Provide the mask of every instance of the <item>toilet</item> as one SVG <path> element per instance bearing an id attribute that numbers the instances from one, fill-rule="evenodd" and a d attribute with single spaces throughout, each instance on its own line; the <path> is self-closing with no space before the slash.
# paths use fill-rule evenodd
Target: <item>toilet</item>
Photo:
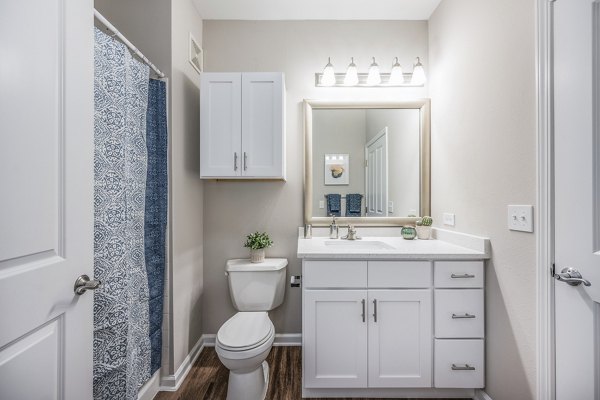
<path id="1" fill-rule="evenodd" d="M 275 336 L 274 326 L 267 312 L 281 305 L 284 297 L 287 259 L 267 258 L 263 263 L 252 263 L 247 259 L 235 259 L 227 261 L 226 268 L 230 294 L 234 307 L 239 311 L 223 324 L 217 334 L 215 345 L 217 355 L 224 366 L 230 370 L 228 385 L 227 400 L 264 400 L 267 391 L 269 376 L 269 368 L 266 359 L 271 349 Z"/>

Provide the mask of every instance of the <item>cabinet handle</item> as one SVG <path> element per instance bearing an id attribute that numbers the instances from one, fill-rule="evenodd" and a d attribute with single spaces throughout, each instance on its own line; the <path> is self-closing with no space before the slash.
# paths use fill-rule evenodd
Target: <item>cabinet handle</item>
<path id="1" fill-rule="evenodd" d="M 454 279 L 476 278 L 475 277 L 475 275 L 469 274 L 451 274 L 451 278 Z"/>
<path id="2" fill-rule="evenodd" d="M 234 171 L 237 171 L 238 167 L 237 165 L 237 161 L 238 157 L 237 152 L 234 152 Z"/>
<path id="3" fill-rule="evenodd" d="M 243 162 L 243 168 L 245 172 L 247 169 L 247 154 L 245 151 L 243 154 L 244 157 Z"/>
<path id="4" fill-rule="evenodd" d="M 363 298 L 361 302 L 362 304 L 362 321 L 363 323 L 366 322 L 366 300 L 364 299 Z"/>
<path id="5" fill-rule="evenodd" d="M 467 364 L 462 365 L 452 364 L 452 365 L 451 369 L 457 371 L 472 371 L 476 370 L 476 368 Z"/>
<path id="6" fill-rule="evenodd" d="M 452 319 L 471 319 L 476 318 L 476 316 L 468 313 L 465 313 L 461 315 L 458 315 L 453 313 L 452 315 Z"/>
<path id="7" fill-rule="evenodd" d="M 374 318 L 374 322 L 377 322 L 377 301 L 375 298 L 373 301 L 374 307 L 374 311 L 373 316 Z"/>

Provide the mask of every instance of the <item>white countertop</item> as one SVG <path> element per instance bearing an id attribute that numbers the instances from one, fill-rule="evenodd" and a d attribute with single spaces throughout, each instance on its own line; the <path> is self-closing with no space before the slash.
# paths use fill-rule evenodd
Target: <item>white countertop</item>
<path id="1" fill-rule="evenodd" d="M 390 230 L 388 235 L 380 227 L 377 231 L 371 231 L 378 236 L 364 236 L 361 240 L 353 241 L 338 239 L 330 239 L 324 236 L 314 236 L 310 239 L 304 239 L 301 232 L 298 237 L 297 258 L 314 259 L 384 259 L 407 260 L 433 260 L 437 259 L 450 260 L 489 259 L 489 239 L 443 230 L 434 231 L 434 237 L 443 237 L 443 241 L 439 239 L 423 240 L 406 240 L 396 235 L 396 230 Z M 368 235 L 368 229 L 364 228 L 359 231 Z M 372 247 L 370 242 L 375 242 Z"/>

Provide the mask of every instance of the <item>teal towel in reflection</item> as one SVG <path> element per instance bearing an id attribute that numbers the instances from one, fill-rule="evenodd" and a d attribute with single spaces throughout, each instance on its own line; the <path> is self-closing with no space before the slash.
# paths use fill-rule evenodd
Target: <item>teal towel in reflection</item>
<path id="1" fill-rule="evenodd" d="M 330 216 L 338 216 L 338 218 L 341 214 L 341 195 L 339 194 L 327 194 L 325 196 L 327 200 L 327 215 Z"/>
<path id="2" fill-rule="evenodd" d="M 345 216 L 354 217 L 360 217 L 362 214 L 362 200 L 363 194 L 346 194 L 346 212 Z"/>

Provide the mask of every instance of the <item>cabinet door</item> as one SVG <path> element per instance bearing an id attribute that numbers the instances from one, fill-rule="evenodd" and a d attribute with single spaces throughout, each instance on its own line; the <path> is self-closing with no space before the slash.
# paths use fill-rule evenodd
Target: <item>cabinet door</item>
<path id="1" fill-rule="evenodd" d="M 367 333 L 366 306 L 367 294 L 366 290 L 304 290 L 304 330 L 303 334 L 304 342 L 303 353 L 304 383 L 306 388 L 363 388 L 367 386 Z"/>
<path id="2" fill-rule="evenodd" d="M 429 289 L 421 290 L 369 290 L 369 387 L 432 387 L 432 295 Z"/>
<path id="3" fill-rule="evenodd" d="M 241 136 L 241 73 L 203 73 L 201 78 L 200 131 L 200 174 L 202 178 L 230 177 L 241 176 L 242 165 Z"/>
<path id="4" fill-rule="evenodd" d="M 285 178 L 284 163 L 285 140 L 284 135 L 284 98 L 283 73 L 243 73 L 242 78 L 242 156 L 243 176 L 252 177 Z"/>

